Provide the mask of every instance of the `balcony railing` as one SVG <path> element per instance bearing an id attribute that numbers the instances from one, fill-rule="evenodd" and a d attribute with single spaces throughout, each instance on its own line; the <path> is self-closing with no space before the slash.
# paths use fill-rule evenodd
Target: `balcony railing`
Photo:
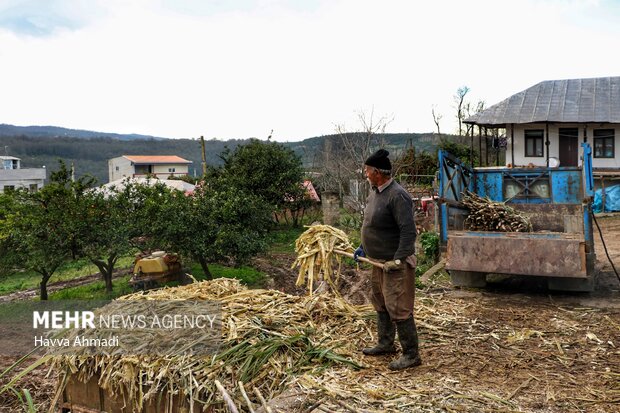
<path id="1" fill-rule="evenodd" d="M 133 177 L 136 178 L 141 177 L 154 176 L 159 178 L 173 176 L 186 176 L 190 173 L 186 172 L 160 172 L 156 173 L 137 173 L 133 174 Z"/>

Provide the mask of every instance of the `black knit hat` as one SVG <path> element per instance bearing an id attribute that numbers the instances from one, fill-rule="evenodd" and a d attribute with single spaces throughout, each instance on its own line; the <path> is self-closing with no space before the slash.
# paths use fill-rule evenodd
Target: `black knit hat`
<path id="1" fill-rule="evenodd" d="M 390 161 L 388 157 L 389 153 L 386 149 L 380 149 L 373 154 L 365 161 L 365 165 L 375 167 L 379 169 L 386 170 L 391 170 L 392 166 Z"/>

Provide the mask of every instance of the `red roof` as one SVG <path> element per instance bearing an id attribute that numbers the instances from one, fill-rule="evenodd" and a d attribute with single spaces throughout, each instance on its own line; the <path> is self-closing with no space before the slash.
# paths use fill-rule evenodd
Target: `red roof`
<path id="1" fill-rule="evenodd" d="M 177 164 L 182 163 L 189 164 L 193 162 L 182 158 L 178 156 L 171 156 L 149 155 L 145 156 L 141 155 L 124 155 L 122 156 L 136 164 Z"/>
<path id="2" fill-rule="evenodd" d="M 305 180 L 303 184 L 303 185 L 306 189 L 307 194 L 310 198 L 311 199 L 315 201 L 320 202 L 320 199 L 311 181 L 307 180 Z"/>

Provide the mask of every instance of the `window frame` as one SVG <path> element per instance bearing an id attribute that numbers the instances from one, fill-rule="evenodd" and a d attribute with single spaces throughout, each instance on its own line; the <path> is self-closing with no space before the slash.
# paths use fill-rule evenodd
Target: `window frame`
<path id="1" fill-rule="evenodd" d="M 544 129 L 524 129 L 524 156 L 528 158 L 533 157 L 539 158 L 544 157 L 544 133 L 545 135 Z M 534 153 L 532 154 L 528 152 L 528 141 L 534 140 Z M 539 155 L 536 154 L 536 141 L 540 140 L 540 144 L 541 154 Z M 532 133 L 540 133 L 540 136 L 527 136 Z"/>
<path id="2" fill-rule="evenodd" d="M 615 129 L 611 128 L 607 128 L 603 129 L 593 129 L 593 158 L 606 159 L 615 159 Z M 610 156 L 605 155 L 605 150 L 607 141 L 610 141 L 612 150 Z M 597 143 L 602 141 L 602 151 L 597 152 Z M 597 136 L 598 131 L 598 134 L 603 136 Z M 611 131 L 611 137 L 609 134 Z"/>

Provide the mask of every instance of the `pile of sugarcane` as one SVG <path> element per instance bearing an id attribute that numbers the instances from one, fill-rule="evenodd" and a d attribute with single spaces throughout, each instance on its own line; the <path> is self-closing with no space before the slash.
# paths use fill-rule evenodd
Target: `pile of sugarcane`
<path id="1" fill-rule="evenodd" d="M 119 355 L 113 349 L 100 348 L 100 354 L 93 355 L 77 349 L 72 355 L 48 356 L 52 369 L 61 373 L 61 378 L 73 375 L 84 382 L 96 375 L 100 387 L 128 405 L 129 411 L 142 411 L 146 404 L 157 400 L 166 394 L 180 396 L 186 406 L 198 405 L 213 412 L 227 411 L 221 401 L 222 385 L 227 391 L 225 397 L 232 398 L 237 405 L 261 404 L 261 400 L 272 398 L 300 372 L 312 373 L 334 363 L 340 363 L 356 368 L 362 367 L 351 357 L 356 354 L 361 343 L 350 338 L 365 336 L 368 327 L 363 319 L 371 314 L 370 307 L 358 307 L 358 314 L 351 313 L 350 308 L 332 295 L 325 294 L 299 297 L 274 290 L 249 290 L 236 280 L 218 279 L 193 284 L 125 296 L 110 304 L 128 300 L 137 303 L 136 308 L 148 307 L 152 300 L 164 300 L 164 306 L 189 300 L 208 300 L 220 303 L 222 311 L 221 345 L 218 352 L 208 356 L 194 356 L 183 354 L 159 356 L 151 354 Z M 180 344 L 189 338 L 176 336 L 176 329 L 157 339 Z M 57 395 L 61 395 L 65 382 L 61 380 Z M 96 311 L 105 312 L 107 306 Z M 146 343 L 149 337 L 141 340 Z"/>
<path id="2" fill-rule="evenodd" d="M 291 268 L 299 267 L 299 274 L 296 283 L 297 286 L 307 285 L 311 295 L 315 281 L 319 281 L 323 280 L 332 285 L 334 280 L 334 276 L 337 277 L 340 272 L 343 256 L 336 252 L 343 252 L 352 253 L 354 250 L 347 236 L 343 231 L 328 225 L 311 225 L 296 241 L 295 246 L 297 257 Z M 338 269 L 335 273 L 333 269 L 336 265 Z"/>
<path id="3" fill-rule="evenodd" d="M 532 232 L 532 226 L 530 220 L 502 202 L 493 201 L 486 197 L 482 197 L 466 190 L 461 201 L 461 205 L 469 210 L 469 214 L 465 220 L 465 227 L 470 230 L 508 232 Z"/>

